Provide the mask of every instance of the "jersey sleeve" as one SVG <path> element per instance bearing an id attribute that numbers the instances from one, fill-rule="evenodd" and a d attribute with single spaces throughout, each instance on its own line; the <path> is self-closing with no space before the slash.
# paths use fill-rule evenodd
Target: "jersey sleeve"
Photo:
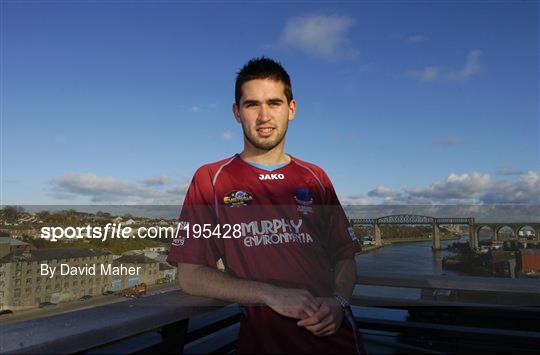
<path id="1" fill-rule="evenodd" d="M 175 266 L 179 263 L 185 263 L 216 267 L 217 260 L 220 258 L 222 249 L 217 239 L 213 235 L 209 238 L 200 237 L 196 238 L 197 233 L 193 233 L 199 228 L 203 229 L 205 225 L 215 229 L 217 221 L 214 204 L 214 197 L 211 172 L 202 166 L 195 174 L 191 182 L 184 200 L 178 223 L 175 237 L 172 242 L 167 259 L 167 262 Z"/>
<path id="2" fill-rule="evenodd" d="M 325 206 L 327 217 L 325 220 L 328 221 L 327 226 L 327 235 L 329 239 L 329 254 L 333 264 L 341 260 L 354 258 L 355 248 L 354 238 L 355 240 L 354 232 L 344 211 L 341 205 L 331 182 L 326 173 L 322 172 L 322 182 L 325 187 Z"/>

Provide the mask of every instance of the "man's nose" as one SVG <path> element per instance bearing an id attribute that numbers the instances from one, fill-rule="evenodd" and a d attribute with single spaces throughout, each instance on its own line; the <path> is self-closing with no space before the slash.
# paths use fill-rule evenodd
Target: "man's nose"
<path id="1" fill-rule="evenodd" d="M 264 104 L 260 106 L 259 114 L 257 120 L 261 122 L 265 122 L 266 121 L 270 118 L 269 115 L 269 107 L 265 104 Z"/>

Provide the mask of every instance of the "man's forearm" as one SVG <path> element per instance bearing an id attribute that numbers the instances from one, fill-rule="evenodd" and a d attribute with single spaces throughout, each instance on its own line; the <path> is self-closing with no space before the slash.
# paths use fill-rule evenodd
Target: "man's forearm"
<path id="1" fill-rule="evenodd" d="M 266 295 L 271 294 L 273 290 L 274 286 L 269 284 L 253 281 L 240 279 L 233 276 L 209 267 L 191 264 L 178 264 L 178 278 L 182 289 L 189 294 L 219 299 L 242 304 L 258 304 L 267 303 Z"/>
<path id="2" fill-rule="evenodd" d="M 302 289 L 285 288 L 266 283 L 240 279 L 209 267 L 191 264 L 178 264 L 178 278 L 181 286 L 185 292 L 194 295 L 209 297 L 246 305 L 251 304 L 265 304 L 280 315 L 298 319 L 302 319 L 312 315 L 318 310 L 320 304 L 309 291 Z"/>
<path id="3" fill-rule="evenodd" d="M 337 262 L 334 268 L 334 293 L 338 294 L 350 300 L 353 292 L 356 281 L 356 264 L 354 259 L 345 259 Z"/>

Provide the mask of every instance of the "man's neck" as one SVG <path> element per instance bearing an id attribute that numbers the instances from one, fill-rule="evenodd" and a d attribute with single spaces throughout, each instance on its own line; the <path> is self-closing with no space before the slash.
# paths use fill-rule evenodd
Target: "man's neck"
<path id="1" fill-rule="evenodd" d="M 283 147 L 280 149 L 274 149 L 267 151 L 248 149 L 245 147 L 240 156 L 244 161 L 258 163 L 263 165 L 270 166 L 285 163 L 289 163 L 291 159 L 289 155 L 284 154 Z"/>

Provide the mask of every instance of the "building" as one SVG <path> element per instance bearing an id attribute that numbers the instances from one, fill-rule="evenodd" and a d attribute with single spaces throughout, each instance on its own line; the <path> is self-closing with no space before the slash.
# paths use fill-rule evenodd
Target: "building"
<path id="1" fill-rule="evenodd" d="M 161 278 L 157 280 L 157 283 L 162 283 L 171 282 L 175 280 L 176 278 L 176 268 L 169 265 L 165 263 L 160 263 L 159 266 L 159 270 Z"/>
<path id="2" fill-rule="evenodd" d="M 130 254 L 126 255 L 123 255 L 113 261 L 113 266 L 117 267 L 132 268 L 139 269 L 136 275 L 118 275 L 113 277 L 111 291 L 119 291 L 125 288 L 131 287 L 140 283 L 145 283 L 149 285 L 157 284 L 157 280 L 161 278 L 159 267 L 159 262 L 153 259 L 149 258 L 142 254 Z"/>
<path id="3" fill-rule="evenodd" d="M 511 251 L 506 251 L 492 250 L 491 255 L 492 271 L 492 275 L 497 276 L 516 278 L 516 257 L 515 252 Z"/>
<path id="4" fill-rule="evenodd" d="M 528 273 L 540 273 L 540 249 L 521 249 L 521 261 L 522 271 L 527 274 Z"/>
<path id="5" fill-rule="evenodd" d="M 7 255 L 11 253 L 21 253 L 29 251 L 31 249 L 31 245 L 14 238 L 10 237 L 0 237 L 0 259 Z"/>
<path id="6" fill-rule="evenodd" d="M 144 251 L 159 252 L 166 252 L 167 250 L 167 248 L 165 247 L 147 247 L 149 248 L 145 248 Z"/>
<path id="7" fill-rule="evenodd" d="M 112 276 L 100 274 L 101 264 L 106 265 L 112 263 L 112 255 L 99 249 L 71 248 L 50 248 L 44 249 L 26 250 L 11 252 L 0 258 L 0 308 L 13 310 L 36 307 L 42 302 L 49 302 L 56 303 L 76 299 L 86 295 L 95 295 L 100 294 L 111 284 Z M 85 274 L 84 270 L 92 270 L 88 267 L 93 265 L 95 272 Z M 78 270 L 83 270 L 76 275 L 71 274 L 73 269 Z M 54 267 L 54 273 L 50 272 Z"/>

